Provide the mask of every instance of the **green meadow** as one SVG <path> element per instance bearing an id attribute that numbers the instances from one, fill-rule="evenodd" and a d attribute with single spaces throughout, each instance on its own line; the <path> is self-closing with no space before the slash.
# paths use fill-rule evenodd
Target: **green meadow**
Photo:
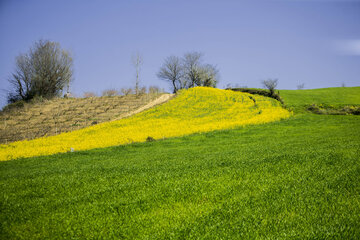
<path id="1" fill-rule="evenodd" d="M 150 142 L 70 153 L 0 162 L 0 239 L 360 239 L 360 115 L 319 115 L 308 112 L 304 109 L 310 104 L 349 105 L 360 106 L 360 87 L 305 90 L 281 90 L 280 94 L 287 107 L 294 109 L 295 114 L 289 119 L 266 124 L 243 127 L 231 130 L 218 131 Z"/>
<path id="2" fill-rule="evenodd" d="M 356 106 L 360 106 L 360 87 L 339 87 L 335 88 L 310 89 L 304 90 L 280 90 L 280 94 L 284 101 L 287 106 L 292 107 L 296 111 L 302 111 L 308 106 L 312 104 L 316 104 L 331 105 L 335 107 L 341 107 L 349 105 Z"/>

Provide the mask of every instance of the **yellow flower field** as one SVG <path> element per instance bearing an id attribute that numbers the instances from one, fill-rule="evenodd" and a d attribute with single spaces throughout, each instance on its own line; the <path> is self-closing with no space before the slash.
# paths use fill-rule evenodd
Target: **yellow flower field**
<path id="1" fill-rule="evenodd" d="M 127 144 L 134 142 L 144 142 L 148 136 L 158 139 L 188 135 L 194 133 L 207 132 L 215 130 L 226 129 L 252 124 L 260 124 L 278 120 L 289 117 L 291 113 L 281 107 L 281 105 L 275 100 L 261 96 L 227 90 L 223 90 L 212 88 L 198 87 L 182 91 L 173 99 L 166 103 L 128 118 L 96 125 L 94 126 L 71 132 L 60 134 L 56 136 L 44 137 L 27 141 L 21 141 L 0 145 L 0 160 L 8 160 L 20 158 L 54 154 L 57 153 L 69 152 L 71 148 L 77 151 Z"/>

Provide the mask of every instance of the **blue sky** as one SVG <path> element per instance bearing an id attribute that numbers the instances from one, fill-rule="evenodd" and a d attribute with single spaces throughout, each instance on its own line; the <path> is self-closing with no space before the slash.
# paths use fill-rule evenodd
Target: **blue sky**
<path id="1" fill-rule="evenodd" d="M 135 70 L 131 63 L 131 56 L 137 52 L 143 56 L 144 62 L 140 76 L 141 85 L 156 85 L 169 90 L 169 84 L 156 78 L 156 74 L 164 59 L 171 54 L 181 56 L 188 51 L 199 51 L 203 53 L 205 62 L 216 65 L 219 69 L 221 78 L 218 86 L 222 88 L 228 84 L 252 87 L 261 87 L 261 80 L 278 77 L 280 89 L 296 89 L 297 85 L 304 83 L 306 88 L 339 87 L 343 82 L 347 86 L 360 86 L 360 1 L 311 0 L 235 1 L 226 0 L 180 1 L 161 0 L 105 1 L 79 0 L 75 1 L 31 0 L 0 0 L 0 107 L 6 103 L 5 89 L 9 89 L 8 79 L 15 67 L 15 56 L 28 51 L 35 41 L 43 39 L 59 42 L 63 48 L 71 52 L 74 59 L 74 81 L 70 90 L 80 97 L 86 90 L 100 94 L 104 89 L 112 88 L 131 87 L 135 81 Z"/>

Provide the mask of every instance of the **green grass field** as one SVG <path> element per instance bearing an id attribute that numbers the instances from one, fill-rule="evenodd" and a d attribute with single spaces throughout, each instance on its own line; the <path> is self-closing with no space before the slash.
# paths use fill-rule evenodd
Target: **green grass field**
<path id="1" fill-rule="evenodd" d="M 0 239 L 239 239 L 360 239 L 360 116 L 346 115 L 319 115 L 304 113 L 295 115 L 289 119 L 267 124 L 201 134 L 152 142 L 41 157 L 0 162 Z M 288 106 L 297 108 L 313 102 L 331 104 L 360 104 L 360 88 L 340 88 L 328 90 L 326 95 L 321 94 L 322 90 L 281 91 L 281 95 Z M 341 95 L 337 90 L 341 92 L 351 91 L 352 97 L 344 93 L 341 101 L 335 97 Z"/>
<path id="2" fill-rule="evenodd" d="M 339 107 L 347 105 L 353 105 L 357 106 L 360 105 L 360 87 L 339 87 L 337 88 L 324 88 L 320 89 L 298 90 L 280 90 L 280 94 L 284 101 L 286 105 L 292 107 L 296 111 L 301 111 L 311 104 L 321 104 L 332 105 L 336 107 Z"/>

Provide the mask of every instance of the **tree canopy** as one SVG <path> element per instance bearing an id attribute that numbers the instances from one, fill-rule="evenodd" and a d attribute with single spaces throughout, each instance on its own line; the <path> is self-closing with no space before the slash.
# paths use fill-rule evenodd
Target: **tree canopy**
<path id="1" fill-rule="evenodd" d="M 217 68 L 213 65 L 209 64 L 203 64 L 203 54 L 196 52 L 191 52 L 184 54 L 183 59 L 176 56 L 170 56 L 166 58 L 157 75 L 161 79 L 170 82 L 172 88 L 174 93 L 181 89 L 185 88 L 189 88 L 197 86 L 201 86 L 216 87 L 217 83 L 219 79 L 219 72 Z"/>
<path id="2" fill-rule="evenodd" d="M 8 94 L 8 102 L 11 103 L 19 100 L 23 100 L 27 101 L 37 96 L 46 98 L 50 98 L 61 95 L 65 87 L 68 92 L 73 73 L 73 61 L 68 51 L 61 49 L 60 44 L 46 40 L 39 40 L 32 46 L 26 54 L 20 54 L 16 59 L 16 68 L 9 80 L 12 87 Z"/>

